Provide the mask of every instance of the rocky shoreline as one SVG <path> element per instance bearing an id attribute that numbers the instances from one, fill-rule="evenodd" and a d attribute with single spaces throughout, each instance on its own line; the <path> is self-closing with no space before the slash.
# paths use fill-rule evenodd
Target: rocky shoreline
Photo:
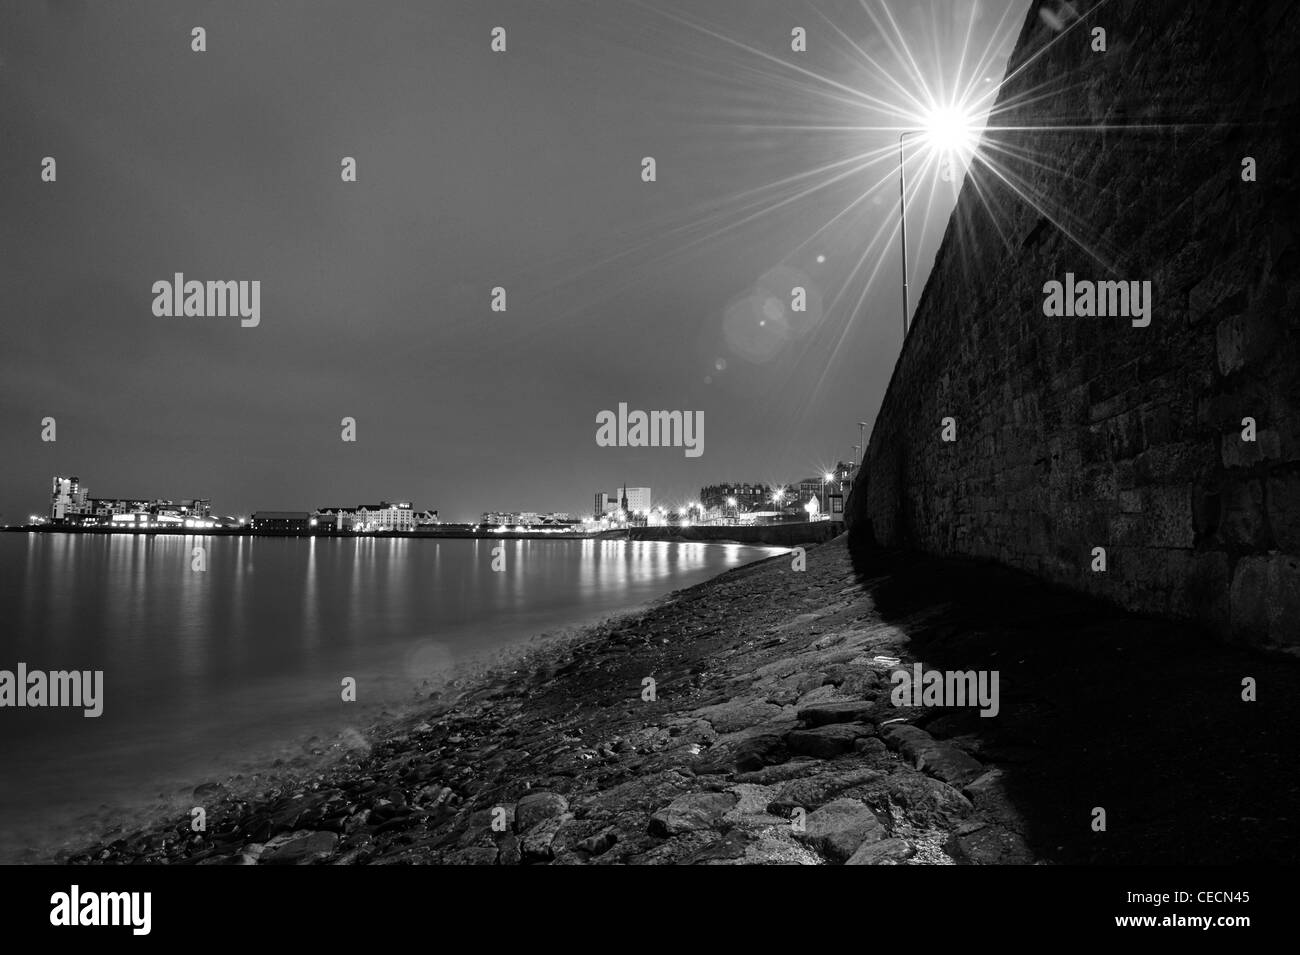
<path id="1" fill-rule="evenodd" d="M 293 864 L 402 863 L 851 863 L 1032 861 L 1022 839 L 1000 819 L 999 775 L 952 742 L 941 741 L 907 722 L 910 712 L 890 706 L 888 676 L 908 640 L 902 630 L 875 617 L 842 541 L 809 550 L 807 571 L 794 571 L 788 555 L 757 562 L 675 595 L 643 614 L 594 628 L 575 639 L 540 649 L 388 727 L 331 767 L 248 797 L 211 782 L 194 791 L 206 817 L 204 831 L 194 832 L 189 814 L 96 844 L 69 857 L 71 863 Z"/>
<path id="2" fill-rule="evenodd" d="M 420 711 L 377 728 L 328 767 L 283 778 L 251 793 L 213 782 L 194 790 L 207 827 L 195 833 L 189 813 L 104 839 L 66 859 L 72 863 L 287 864 L 985 864 L 1287 861 L 1297 857 L 1297 828 L 1290 820 L 1300 788 L 1289 733 L 1300 707 L 1300 668 L 1287 660 L 1204 641 L 1181 625 L 1128 615 L 1011 572 L 886 553 L 862 559 L 839 538 L 806 551 L 806 570 L 796 570 L 789 554 L 750 564 L 668 597 L 650 609 L 532 649 L 512 662 L 453 685 Z M 1001 711 L 983 720 L 975 708 L 895 707 L 890 673 L 924 657 L 925 664 L 1001 671 Z M 1243 672 L 1270 688 L 1259 704 L 1241 702 Z M 1093 828 L 1094 806 L 1110 812 L 1110 833 Z"/>

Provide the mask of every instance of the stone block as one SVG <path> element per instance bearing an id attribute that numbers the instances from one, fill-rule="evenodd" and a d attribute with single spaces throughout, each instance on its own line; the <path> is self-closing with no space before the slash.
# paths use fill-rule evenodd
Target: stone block
<path id="1" fill-rule="evenodd" d="M 1300 557 L 1286 554 L 1242 558 L 1236 566 L 1231 585 L 1230 603 L 1232 632 L 1236 637 L 1254 642 L 1300 646 Z"/>
<path id="2" fill-rule="evenodd" d="M 1150 540 L 1143 542 L 1158 547 L 1191 547 L 1195 538 L 1191 501 L 1191 488 L 1187 486 L 1146 488 L 1143 493 L 1143 514 L 1149 521 Z"/>
<path id="3" fill-rule="evenodd" d="M 1267 517 L 1274 542 L 1279 549 L 1289 553 L 1300 553 L 1300 474 L 1293 473 L 1270 478 L 1267 483 Z"/>
<path id="4" fill-rule="evenodd" d="M 1217 534 L 1220 540 L 1228 545 L 1260 549 L 1265 543 L 1267 534 L 1264 517 L 1264 491 L 1262 483 L 1256 479 L 1232 483 L 1222 491 L 1222 502 Z"/>

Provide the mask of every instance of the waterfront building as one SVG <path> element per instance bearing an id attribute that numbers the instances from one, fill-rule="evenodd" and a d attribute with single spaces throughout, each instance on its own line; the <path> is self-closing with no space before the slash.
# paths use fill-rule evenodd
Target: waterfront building
<path id="1" fill-rule="evenodd" d="M 49 518 L 60 522 L 86 513 L 87 505 L 87 489 L 80 486 L 78 477 L 54 476 L 52 483 L 52 488 Z"/>
<path id="2" fill-rule="evenodd" d="M 360 531 L 410 531 L 415 529 L 415 513 L 410 502 L 390 502 L 384 501 L 377 504 L 363 505 L 356 508 L 353 521 L 354 529 Z"/>
<path id="3" fill-rule="evenodd" d="M 50 517 L 58 522 L 92 525 L 123 525 L 128 523 L 152 525 L 186 524 L 186 522 L 209 521 L 211 514 L 211 499 L 184 499 L 177 503 L 170 500 L 154 499 L 89 498 L 89 489 L 81 485 L 77 477 L 54 476 L 52 484 Z M 138 515 L 133 521 L 113 520 L 124 515 Z"/>
<path id="4" fill-rule="evenodd" d="M 652 506 L 651 487 L 618 487 L 612 495 L 605 492 L 597 492 L 595 496 L 593 514 L 596 520 L 622 510 L 626 515 L 649 514 Z"/>
<path id="5" fill-rule="evenodd" d="M 817 500 L 819 512 L 834 520 L 842 520 L 844 502 L 847 498 L 856 470 L 856 465 L 842 461 L 836 463 L 835 469 L 818 476 L 805 478 L 798 483 L 798 504 L 803 507 L 811 500 Z"/>
<path id="6" fill-rule="evenodd" d="M 316 509 L 315 516 L 317 529 L 323 531 L 331 530 L 341 532 L 352 531 L 357 508 L 343 507 L 327 507 Z"/>
<path id="7" fill-rule="evenodd" d="M 567 512 L 551 512 L 547 513 L 531 512 L 483 512 L 480 523 L 484 525 L 495 526 L 558 526 L 576 523 Z"/>
<path id="8" fill-rule="evenodd" d="M 416 511 L 410 502 L 382 502 L 356 507 L 330 507 L 318 508 L 314 514 L 318 530 L 339 532 L 358 531 L 410 531 L 420 527 L 435 525 L 439 523 L 438 511 L 428 509 Z"/>
<path id="9" fill-rule="evenodd" d="M 207 519 L 211 517 L 211 499 L 184 499 L 181 502 L 182 511 L 189 517 L 197 519 Z"/>
<path id="10" fill-rule="evenodd" d="M 731 510 L 738 512 L 764 510 L 768 509 L 771 502 L 772 488 L 766 484 L 758 483 L 725 482 L 701 488 L 700 501 L 706 511 L 717 509 L 724 514 Z M 729 504 L 731 500 L 735 501 L 734 505 Z"/>
<path id="11" fill-rule="evenodd" d="M 269 531 L 289 533 L 309 533 L 312 517 L 307 511 L 261 511 L 253 513 L 251 526 L 254 531 Z"/>

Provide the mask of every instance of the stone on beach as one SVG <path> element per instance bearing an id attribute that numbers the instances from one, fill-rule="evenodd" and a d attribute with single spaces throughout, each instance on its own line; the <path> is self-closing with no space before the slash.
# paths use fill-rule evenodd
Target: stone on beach
<path id="1" fill-rule="evenodd" d="M 878 704 L 868 700 L 844 700 L 813 704 L 799 708 L 797 712 L 797 718 L 809 726 L 814 727 L 831 724 L 869 722 L 878 710 Z"/>
<path id="2" fill-rule="evenodd" d="M 955 745 L 936 740 L 923 730 L 905 723 L 882 726 L 882 736 L 891 748 L 895 748 L 911 760 L 916 768 L 953 785 L 963 785 L 976 779 L 986 771 L 984 766 Z"/>
<path id="3" fill-rule="evenodd" d="M 339 836 L 332 832 L 293 832 L 284 837 L 278 837 L 267 843 L 259 859 L 262 864 L 297 865 L 311 864 L 328 858 L 335 850 L 339 842 Z"/>
<path id="4" fill-rule="evenodd" d="M 516 832 L 522 833 L 526 832 L 542 821 L 559 816 L 568 811 L 569 805 L 564 796 L 551 792 L 534 792 L 523 796 L 516 805 L 514 811 L 514 827 Z"/>
<path id="5" fill-rule="evenodd" d="M 696 830 L 715 828 L 726 813 L 736 805 L 738 798 L 734 793 L 693 793 L 679 797 L 667 806 L 655 812 L 650 818 L 649 827 L 651 834 L 666 837 Z"/>
<path id="6" fill-rule="evenodd" d="M 874 729 L 857 724 L 841 723 L 834 723 L 811 729 L 792 731 L 786 735 L 785 740 L 788 747 L 794 753 L 825 759 L 829 759 L 852 751 L 856 740 L 874 735 Z"/>
<path id="7" fill-rule="evenodd" d="M 794 838 L 808 843 L 833 860 L 840 861 L 848 859 L 865 843 L 880 841 L 887 834 L 884 827 L 871 809 L 858 799 L 840 798 L 827 804 L 807 815 L 803 830 L 794 829 Z"/>

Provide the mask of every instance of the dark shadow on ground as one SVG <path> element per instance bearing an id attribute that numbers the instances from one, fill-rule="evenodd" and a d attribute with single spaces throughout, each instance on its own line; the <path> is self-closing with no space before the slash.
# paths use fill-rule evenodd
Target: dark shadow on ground
<path id="1" fill-rule="evenodd" d="M 1296 863 L 1300 858 L 1300 660 L 1240 646 L 1221 645 L 1191 626 L 1127 614 L 1100 602 L 1053 587 L 1027 575 L 987 563 L 854 548 L 853 567 L 884 618 L 909 632 L 912 654 L 928 668 L 999 670 L 1001 710 L 995 718 L 980 718 L 976 709 L 934 709 L 917 722 L 937 737 L 963 738 L 980 760 L 1005 771 L 1009 795 L 1026 822 L 1022 834 L 1039 857 L 1062 863 L 1155 864 Z M 1093 807 L 1106 808 L 1107 832 L 1091 831 Z M 1256 679 L 1258 702 L 1242 702 L 1242 679 Z"/>

